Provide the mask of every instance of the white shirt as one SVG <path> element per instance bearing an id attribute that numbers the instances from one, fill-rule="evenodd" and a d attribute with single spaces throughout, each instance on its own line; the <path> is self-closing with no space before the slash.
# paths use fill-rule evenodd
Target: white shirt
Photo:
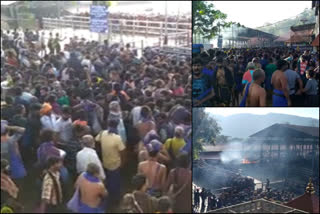
<path id="1" fill-rule="evenodd" d="M 72 121 L 70 117 L 68 120 L 64 120 L 61 116 L 56 122 L 56 129 L 59 133 L 60 134 L 60 138 L 64 141 L 69 141 L 72 137 Z"/>
<path id="2" fill-rule="evenodd" d="M 140 113 L 141 115 L 141 106 L 137 106 L 133 108 L 131 112 L 132 120 L 134 127 L 139 122 L 141 118 Z"/>
<path id="3" fill-rule="evenodd" d="M 97 164 L 100 169 L 100 176 L 103 180 L 104 179 L 106 178 L 102 164 L 95 150 L 91 148 L 87 147 L 84 147 L 82 150 L 77 153 L 76 160 L 76 165 L 77 171 L 79 174 L 86 171 L 87 167 L 87 166 L 89 163 L 93 163 Z"/>
<path id="4" fill-rule="evenodd" d="M 62 72 L 61 76 L 61 80 L 66 81 L 67 79 L 68 81 L 70 77 L 68 73 L 67 75 L 67 72 L 68 68 L 65 68 Z"/>
<path id="5" fill-rule="evenodd" d="M 53 131 L 58 132 L 57 125 L 57 119 L 55 115 L 53 114 L 52 114 L 49 116 L 45 115 L 41 117 L 42 130 L 43 129 L 49 129 Z"/>

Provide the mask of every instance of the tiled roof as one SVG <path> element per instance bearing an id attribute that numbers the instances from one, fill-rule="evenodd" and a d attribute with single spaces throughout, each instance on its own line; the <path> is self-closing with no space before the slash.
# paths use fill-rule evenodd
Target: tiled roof
<path id="1" fill-rule="evenodd" d="M 287 206 L 305 211 L 311 213 L 319 213 L 319 199 L 315 194 L 311 194 L 305 193 L 305 194 L 294 199 L 286 204 Z"/>
<path id="2" fill-rule="evenodd" d="M 268 127 L 262 130 L 251 135 L 250 137 L 284 137 L 286 136 L 304 138 L 318 138 L 319 136 L 319 128 L 317 127 L 304 126 L 285 124 L 275 124 L 273 125 Z"/>

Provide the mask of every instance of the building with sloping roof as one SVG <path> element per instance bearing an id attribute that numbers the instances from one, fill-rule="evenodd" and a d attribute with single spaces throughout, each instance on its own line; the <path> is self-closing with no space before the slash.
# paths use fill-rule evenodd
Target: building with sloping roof
<path id="1" fill-rule="evenodd" d="M 258 132 L 250 136 L 251 137 L 289 137 L 285 135 L 290 135 L 290 137 L 309 138 L 313 138 L 318 139 L 319 135 L 319 127 L 302 126 L 287 124 L 275 124 Z"/>
<path id="2" fill-rule="evenodd" d="M 316 50 L 318 49 L 319 52 L 319 27 L 320 29 L 319 21 L 320 5 L 320 1 L 312 1 L 312 8 L 316 8 L 315 9 L 316 22 L 314 30 L 315 38 L 312 43 L 311 45 L 315 48 L 313 49 Z"/>
<path id="3" fill-rule="evenodd" d="M 264 129 L 249 136 L 248 143 L 257 144 L 261 149 L 260 159 L 263 159 L 265 155 L 270 158 L 276 158 L 281 159 L 283 155 L 285 158 L 289 155 L 299 158 L 305 158 L 311 154 L 312 156 L 312 169 L 316 169 L 315 168 L 317 164 L 319 167 L 319 163 L 316 163 L 316 157 L 319 157 L 319 127 L 300 126 L 296 125 L 286 124 L 278 124 L 278 123 Z M 268 147 L 271 149 L 269 151 L 265 151 L 264 147 Z"/>
<path id="4" fill-rule="evenodd" d="M 309 213 L 319 213 L 319 199 L 315 193 L 314 189 L 313 184 L 310 177 L 310 179 L 309 182 L 306 188 L 306 190 L 304 194 L 298 197 L 287 203 L 285 205 L 293 208 L 298 209 L 305 211 Z"/>
<path id="5" fill-rule="evenodd" d="M 311 24 L 307 24 L 295 26 L 291 26 L 290 31 L 291 29 L 291 31 L 290 39 L 289 39 L 285 42 L 292 47 L 296 47 L 299 46 L 299 47 L 303 46 L 310 47 L 314 37 L 314 28 L 316 24 L 314 23 L 309 23 Z"/>
<path id="6" fill-rule="evenodd" d="M 278 37 L 274 35 L 260 30 L 250 28 L 241 26 L 242 27 L 233 26 L 230 34 L 230 30 L 227 36 L 223 39 L 228 42 L 225 44 L 229 47 L 233 47 L 231 46 L 238 47 L 266 47 L 271 46 L 273 41 Z"/>
<path id="7" fill-rule="evenodd" d="M 307 212 L 281 204 L 280 204 L 263 199 L 257 199 L 259 200 L 255 200 L 238 204 L 214 210 L 213 210 L 206 213 L 307 213 Z"/>
<path id="8" fill-rule="evenodd" d="M 284 174 L 285 178 L 300 183 L 310 177 L 319 177 L 319 127 L 300 126 L 287 124 L 275 124 L 251 135 L 246 143 L 251 145 L 250 150 L 256 149 L 255 155 L 259 153 L 256 151 L 260 149 L 259 160 L 263 162 L 269 160 L 277 161 L 281 165 L 285 163 Z"/>

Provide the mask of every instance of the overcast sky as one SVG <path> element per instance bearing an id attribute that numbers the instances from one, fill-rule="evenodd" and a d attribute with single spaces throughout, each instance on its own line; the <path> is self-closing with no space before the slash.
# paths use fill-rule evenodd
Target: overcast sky
<path id="1" fill-rule="evenodd" d="M 118 8 L 122 11 L 120 12 L 126 12 L 131 13 L 137 11 L 143 11 L 148 8 L 152 8 L 154 12 L 155 13 L 159 13 L 164 14 L 165 12 L 165 1 L 148 1 L 148 3 L 144 2 L 141 3 L 143 4 L 138 4 L 142 1 L 136 1 L 139 6 L 135 7 L 134 9 L 131 5 L 127 8 L 123 6 L 120 7 L 115 4 L 112 9 L 113 11 L 117 11 Z M 192 2 L 190 1 L 167 1 L 168 16 L 169 15 L 176 14 L 179 12 L 181 14 L 190 13 L 191 15 Z M 1 5 L 7 5 L 16 1 L 1 1 Z M 84 1 L 83 2 L 89 3 L 92 1 Z"/>
<path id="2" fill-rule="evenodd" d="M 205 111 L 218 115 L 226 116 L 243 113 L 248 113 L 260 115 L 265 115 L 269 113 L 276 113 L 294 115 L 304 117 L 308 117 L 312 118 L 319 119 L 319 108 L 291 108 L 293 107 L 287 108 L 258 108 L 231 108 L 233 107 L 225 108 L 218 108 L 214 107 L 216 108 L 206 108 Z"/>
<path id="3" fill-rule="evenodd" d="M 311 8 L 311 1 L 211 1 L 215 6 L 215 7 L 228 15 L 227 20 L 230 21 L 240 22 L 240 24 L 253 28 L 261 26 L 268 22 L 271 23 L 285 19 L 290 18 L 297 15 L 302 12 L 306 8 Z"/>
<path id="4" fill-rule="evenodd" d="M 16 2 L 14 1 L 1 1 L 1 5 L 7 5 L 13 2 Z"/>

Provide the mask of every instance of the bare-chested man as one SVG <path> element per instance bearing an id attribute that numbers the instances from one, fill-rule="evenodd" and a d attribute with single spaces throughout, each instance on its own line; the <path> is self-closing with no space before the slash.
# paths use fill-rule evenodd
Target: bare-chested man
<path id="1" fill-rule="evenodd" d="M 80 198 L 80 204 L 78 212 L 81 213 L 102 213 L 105 211 L 103 205 L 102 207 L 102 202 L 105 197 L 106 197 L 108 193 L 102 181 L 99 177 L 100 169 L 98 165 L 94 163 L 89 163 L 86 172 L 80 175 L 77 180 L 75 185 L 77 189 L 78 188 L 79 188 Z"/>
<path id="2" fill-rule="evenodd" d="M 146 145 L 149 155 L 149 160 L 144 161 L 139 163 L 138 168 L 138 173 L 140 173 L 146 176 L 147 193 L 148 193 L 153 196 L 159 197 L 162 193 L 163 192 L 165 187 L 167 170 L 165 165 L 163 165 L 157 162 L 157 157 L 162 145 L 158 140 L 153 140 L 148 144 Z"/>
<path id="3" fill-rule="evenodd" d="M 265 89 L 261 87 L 261 84 L 264 82 L 265 78 L 265 74 L 263 70 L 261 69 L 256 69 L 253 73 L 253 81 L 250 83 L 248 83 L 244 90 L 244 98 L 245 106 L 256 107 L 262 107 L 266 106 L 266 93 Z"/>
<path id="4" fill-rule="evenodd" d="M 291 102 L 289 94 L 289 89 L 287 81 L 287 79 L 284 72 L 285 72 L 288 67 L 288 63 L 284 60 L 279 60 L 277 63 L 277 70 L 273 74 L 271 80 L 271 84 L 272 84 L 274 88 L 273 93 L 273 106 L 282 107 L 291 106 Z"/>

